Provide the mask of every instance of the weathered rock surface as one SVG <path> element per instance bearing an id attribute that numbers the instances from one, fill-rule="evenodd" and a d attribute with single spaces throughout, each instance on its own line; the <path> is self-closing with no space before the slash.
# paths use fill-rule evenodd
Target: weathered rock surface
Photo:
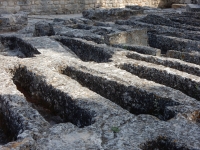
<path id="1" fill-rule="evenodd" d="M 147 46 L 140 45 L 134 44 L 116 44 L 111 46 L 116 47 L 117 47 L 125 49 L 132 51 L 134 51 L 138 53 L 150 55 L 156 56 L 160 56 L 161 52 L 161 50 L 156 48 L 154 48 Z M 139 42 L 138 44 L 140 44 Z"/>
<path id="2" fill-rule="evenodd" d="M 90 149 L 115 150 L 134 150 L 165 149 L 196 150 L 200 149 L 200 67 L 198 62 L 199 44 L 200 40 L 199 27 L 195 22 L 200 20 L 198 15 L 187 13 L 171 13 L 167 10 L 159 10 L 136 6 L 128 6 L 132 10 L 142 10 L 144 14 L 132 17 L 127 20 L 112 22 L 101 22 L 83 18 L 73 19 L 56 19 L 49 21 L 41 21 L 33 24 L 34 28 L 27 27 L 16 33 L 0 35 L 0 107 L 0 149 L 24 150 L 28 149 L 57 150 L 71 149 L 86 150 Z M 135 41 L 131 43 L 129 31 L 140 30 L 140 35 L 136 32 L 130 33 L 133 41 L 134 35 L 146 43 L 140 45 Z M 108 14 L 108 9 L 104 17 L 112 20 L 113 16 Z M 114 36 L 113 43 L 109 43 L 106 38 Z M 192 22 L 187 21 L 184 25 L 180 26 L 181 22 L 190 18 Z M 177 53 L 184 54 L 184 59 L 180 59 Z M 99 13 L 99 10 L 92 10 L 92 14 Z M 164 12 L 158 17 L 157 12 Z M 123 40 L 119 36 L 123 34 Z"/>
<path id="3" fill-rule="evenodd" d="M 36 36 L 50 36 L 55 34 L 52 26 L 50 23 L 43 21 L 39 22 L 38 21 L 35 25 L 35 29 L 33 35 Z"/>
<path id="4" fill-rule="evenodd" d="M 200 65 L 200 53 L 198 52 L 189 53 L 187 52 L 181 52 L 172 50 L 168 50 L 166 55 L 169 57 L 174 58 L 175 58 L 186 61 L 186 62 L 190 62 L 195 64 Z"/>
<path id="5" fill-rule="evenodd" d="M 200 5 L 194 4 L 187 4 L 186 8 L 188 12 L 189 11 L 190 13 L 190 11 L 195 12 L 200 12 Z"/>
<path id="6" fill-rule="evenodd" d="M 133 29 L 135 30 L 131 30 L 124 32 L 126 31 L 122 32 L 122 31 L 118 33 L 114 33 L 108 34 L 105 36 L 105 43 L 109 45 L 120 44 L 133 44 L 146 46 L 148 45 L 148 41 L 147 30 L 145 29 Z"/>
<path id="7" fill-rule="evenodd" d="M 141 9 L 136 9 L 134 10 L 126 8 L 121 9 L 119 8 L 114 8 L 112 9 L 98 9 L 94 10 L 90 9 L 90 10 L 83 11 L 83 17 L 90 19 L 95 20 L 110 21 L 118 19 L 127 19 L 131 16 L 139 14 L 142 14 L 143 12 L 143 10 Z"/>
<path id="8" fill-rule="evenodd" d="M 28 22 L 28 18 L 27 14 L 23 13 L 20 13 L 16 14 L 1 14 L 0 17 L 0 32 L 5 31 L 16 31 L 21 29 L 26 26 Z"/>

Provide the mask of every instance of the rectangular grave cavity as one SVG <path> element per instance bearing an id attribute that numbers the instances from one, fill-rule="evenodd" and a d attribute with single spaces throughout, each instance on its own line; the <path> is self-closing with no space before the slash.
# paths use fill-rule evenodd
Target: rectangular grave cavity
<path id="1" fill-rule="evenodd" d="M 37 54 L 40 54 L 40 52 L 35 48 L 33 46 L 26 42 L 21 39 L 14 36 L 0 36 L 0 53 L 1 55 L 10 56 L 16 56 L 20 58 L 34 57 L 36 53 Z"/>
<path id="2" fill-rule="evenodd" d="M 159 65 L 161 65 L 175 69 L 181 71 L 191 74 L 198 76 L 200 76 L 200 67 L 198 67 L 192 64 L 186 63 L 182 63 L 184 62 L 174 59 L 169 59 L 162 57 L 164 58 L 158 57 L 154 57 L 146 55 L 142 55 L 137 53 L 131 53 L 125 56 L 128 58 L 129 58 L 133 59 L 147 62 Z"/>
<path id="3" fill-rule="evenodd" d="M 200 100 L 200 85 L 198 81 L 193 81 L 192 78 L 187 75 L 187 76 L 182 75 L 184 74 L 179 74 L 175 72 L 171 71 L 166 71 L 168 70 L 163 69 L 159 66 L 144 66 L 143 64 L 131 63 L 124 63 L 118 66 L 118 67 L 131 73 L 138 76 L 138 77 L 153 81 L 170 87 L 175 89 L 179 90 L 184 93 L 191 97 L 195 98 L 198 100 Z"/>
<path id="4" fill-rule="evenodd" d="M 187 62 L 193 63 L 199 65 L 200 65 L 200 53 L 198 52 L 190 52 L 192 53 L 188 52 L 183 52 L 172 50 L 168 50 L 166 54 L 167 57 L 179 59 Z"/>
<path id="5" fill-rule="evenodd" d="M 149 141 L 145 143 L 140 146 L 142 150 L 188 150 L 190 149 L 185 146 L 181 145 L 173 140 L 169 138 L 165 137 L 160 137 L 162 136 L 158 137 L 157 139 L 150 141 Z"/>
<path id="6" fill-rule="evenodd" d="M 160 35 L 152 33 L 149 32 L 148 35 L 149 45 L 152 47 L 160 49 L 162 54 L 166 54 L 168 50 L 175 50 L 183 52 L 200 51 L 200 47 L 198 46 L 200 43 L 199 41 L 192 40 L 186 39 L 170 36 L 164 35 Z"/>
<path id="7" fill-rule="evenodd" d="M 20 67 L 14 71 L 14 75 L 13 80 L 17 87 L 19 91 L 23 93 L 27 100 L 34 109 L 38 110 L 39 113 L 52 125 L 59 123 L 71 122 L 72 123 L 78 127 L 83 127 L 91 125 L 94 121 L 93 117 L 89 111 L 83 109 L 76 105 L 73 99 L 67 94 L 53 87 L 45 82 L 43 77 L 36 75 L 30 71 L 27 70 L 26 67 Z"/>
<path id="8" fill-rule="evenodd" d="M 74 67 L 67 66 L 62 72 L 64 74 L 76 80 L 82 85 L 97 93 L 119 105 L 123 108 L 129 111 L 130 113 L 138 115 L 141 114 L 149 114 L 155 116 L 161 120 L 165 121 L 170 119 L 174 117 L 175 113 L 170 106 L 178 105 L 180 104 L 171 100 L 171 99 L 159 97 L 158 96 L 154 94 L 137 87 L 133 86 L 127 86 L 122 83 L 122 84 L 114 80 L 105 78 L 83 70 L 78 69 Z"/>
<path id="9" fill-rule="evenodd" d="M 114 52 L 108 49 L 109 48 L 100 47 L 102 46 L 97 46 L 95 43 L 86 41 L 81 39 L 76 39 L 64 37 L 56 37 L 55 39 L 59 42 L 60 42 L 64 45 L 71 49 L 82 61 L 92 61 L 100 63 L 101 62 L 107 62 L 111 61 L 109 60 L 112 56 Z"/>

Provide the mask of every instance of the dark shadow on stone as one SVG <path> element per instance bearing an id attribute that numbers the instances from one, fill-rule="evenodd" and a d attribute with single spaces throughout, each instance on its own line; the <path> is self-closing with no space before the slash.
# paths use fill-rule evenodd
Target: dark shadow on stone
<path id="1" fill-rule="evenodd" d="M 32 108 L 36 109 L 44 118 L 45 120 L 49 122 L 52 126 L 59 123 L 63 123 L 64 122 L 62 118 L 55 113 L 49 109 L 48 109 L 47 105 L 45 108 L 45 103 L 43 103 L 42 99 L 39 99 L 41 98 L 34 95 L 31 95 L 26 89 L 22 87 L 20 83 L 16 81 L 17 82 L 14 82 L 17 87 L 18 90 L 22 93 L 23 93 L 27 101 L 28 101 Z"/>
<path id="2" fill-rule="evenodd" d="M 180 146 L 175 140 L 172 141 L 171 139 L 164 137 L 159 137 L 155 140 L 149 141 L 141 145 L 141 149 L 144 150 L 189 150 L 188 148 L 184 146 Z"/>
<path id="3" fill-rule="evenodd" d="M 86 87 L 95 92 L 106 98 L 119 105 L 123 108 L 129 111 L 130 113 L 138 115 L 143 114 L 149 114 L 155 116 L 161 120 L 167 121 L 168 120 L 174 117 L 176 114 L 172 108 L 169 106 L 174 106 L 179 105 L 179 103 L 167 98 L 159 97 L 155 94 L 151 93 L 149 93 L 134 86 L 126 86 L 117 82 L 114 80 L 110 80 L 87 72 L 81 71 L 73 67 L 68 66 L 68 67 L 63 70 L 62 73 L 78 81 L 81 85 Z"/>
<path id="4" fill-rule="evenodd" d="M 11 126 L 8 121 L 9 119 L 8 120 L 9 116 L 6 120 L 6 116 L 3 115 L 2 111 L 0 111 L 0 145 L 3 145 L 8 143 L 9 142 L 16 140 L 17 136 L 17 132 L 12 130 L 12 128 L 10 128 Z"/>
<path id="5" fill-rule="evenodd" d="M 54 37 L 56 41 L 60 42 L 61 43 L 69 48 L 83 61 L 92 61 L 100 63 L 106 62 L 110 62 L 109 58 L 110 59 L 114 53 L 113 51 L 108 48 L 107 48 L 100 46 L 99 46 L 93 42 L 89 42 L 85 40 L 72 38 L 64 37 Z"/>
<path id="6" fill-rule="evenodd" d="M 171 8 L 172 6 L 172 4 L 177 3 L 175 1 L 177 0 L 160 0 L 159 5 L 158 3 L 158 8 L 164 8 L 162 9 L 167 8 Z"/>
<path id="7" fill-rule="evenodd" d="M 16 85 L 17 85 L 18 89 L 19 90 L 23 93 L 29 102 L 32 103 L 32 107 L 38 110 L 43 117 L 52 124 L 54 124 L 62 122 L 70 122 L 79 127 L 83 127 L 91 125 L 94 121 L 93 117 L 93 113 L 88 110 L 85 110 L 76 105 L 72 98 L 67 94 L 49 85 L 45 82 L 45 78 L 37 75 L 26 69 L 26 67 L 20 67 L 12 72 L 14 72 L 13 80 Z"/>
<path id="8" fill-rule="evenodd" d="M 21 39 L 14 36 L 0 36 L 0 43 L 1 41 L 0 46 L 1 46 L 0 53 L 5 53 L 5 55 L 12 56 L 16 56 L 20 58 L 34 57 L 36 53 L 37 54 L 40 54 L 40 52 L 35 48 L 33 46 L 26 42 Z"/>
<path id="9" fill-rule="evenodd" d="M 200 100 L 200 91 L 198 82 L 192 81 L 190 76 L 187 78 L 186 76 L 184 77 L 181 76 L 174 71 L 172 69 L 172 73 L 166 70 L 164 70 L 161 68 L 155 66 L 149 67 L 144 66 L 142 65 L 127 63 L 123 63 L 117 66 L 119 68 L 131 73 L 143 79 L 147 79 L 149 81 L 153 81 L 160 84 L 167 86 L 180 91 L 185 94 L 189 96 L 198 100 Z"/>
<path id="10" fill-rule="evenodd" d="M 55 32 L 53 28 L 52 24 L 45 21 L 40 21 L 36 23 L 35 26 L 35 30 L 33 34 L 33 36 L 37 36 L 35 37 L 40 36 L 48 36 L 55 35 Z"/>

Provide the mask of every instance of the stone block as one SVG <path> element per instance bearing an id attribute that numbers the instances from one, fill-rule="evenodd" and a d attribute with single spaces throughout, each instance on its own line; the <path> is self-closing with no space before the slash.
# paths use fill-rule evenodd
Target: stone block
<path id="1" fill-rule="evenodd" d="M 148 44 L 148 42 L 147 29 L 133 29 L 135 30 L 121 32 L 117 33 L 116 33 L 105 35 L 105 42 L 110 45 L 117 44 L 133 44 L 147 46 Z"/>
<path id="2" fill-rule="evenodd" d="M 35 32 L 32 34 L 35 36 L 50 36 L 55 34 L 52 26 L 50 23 L 44 21 L 40 21 L 39 23 L 38 21 L 35 25 Z"/>
<path id="3" fill-rule="evenodd" d="M 191 12 L 200 12 L 200 5 L 194 4 L 187 4 L 186 9 L 186 11 Z"/>
<path id="4" fill-rule="evenodd" d="M 186 4 L 172 4 L 172 8 L 176 9 L 179 8 L 186 8 Z"/>

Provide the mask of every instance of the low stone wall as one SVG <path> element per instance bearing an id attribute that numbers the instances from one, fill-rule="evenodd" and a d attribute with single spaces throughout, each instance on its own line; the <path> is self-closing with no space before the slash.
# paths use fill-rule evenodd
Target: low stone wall
<path id="1" fill-rule="evenodd" d="M 30 13 L 31 14 L 63 14 L 80 13 L 84 10 L 85 10 L 93 8 L 100 8 L 98 7 L 107 8 L 115 8 L 124 7 L 127 5 L 138 5 L 142 6 L 161 7 L 169 3 L 169 1 L 165 0 L 0 0 L 0 12 L 9 12 L 14 13 L 20 11 L 26 11 Z M 176 0 L 170 0 L 170 2 L 172 1 L 178 1 Z"/>

